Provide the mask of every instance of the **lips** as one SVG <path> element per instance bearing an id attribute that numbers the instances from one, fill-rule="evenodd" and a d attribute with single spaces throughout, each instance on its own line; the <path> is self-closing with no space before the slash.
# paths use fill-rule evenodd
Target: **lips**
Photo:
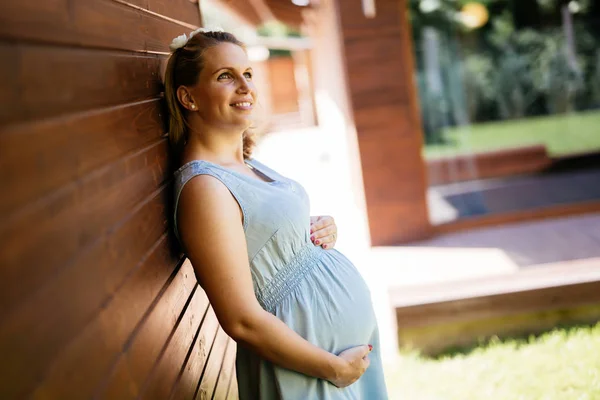
<path id="1" fill-rule="evenodd" d="M 249 112 L 253 110 L 253 103 L 251 100 L 243 99 L 245 100 L 235 102 L 229 105 L 232 107 L 236 110 L 238 110 L 244 112 Z"/>
<path id="2" fill-rule="evenodd" d="M 231 106 L 238 107 L 251 107 L 252 105 L 252 103 L 250 102 L 239 102 L 231 104 Z"/>

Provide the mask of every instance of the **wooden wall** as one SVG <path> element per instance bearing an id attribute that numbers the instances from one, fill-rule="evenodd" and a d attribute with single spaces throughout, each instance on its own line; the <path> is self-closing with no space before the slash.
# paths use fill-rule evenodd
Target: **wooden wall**
<path id="1" fill-rule="evenodd" d="M 271 101 L 271 112 L 274 114 L 282 114 L 299 112 L 299 92 L 297 86 L 295 75 L 295 67 L 293 57 L 275 57 L 265 61 L 268 68 L 269 82 L 273 83 L 269 85 Z"/>
<path id="2" fill-rule="evenodd" d="M 411 32 L 406 0 L 376 0 L 377 15 L 371 19 L 364 16 L 361 0 L 337 0 L 337 10 L 341 32 L 350 101 L 358 138 L 372 245 L 392 245 L 424 238 L 432 234 L 432 228 L 428 219 L 426 196 L 427 188 L 425 166 L 421 155 L 422 145 L 422 134 L 414 76 L 414 65 Z"/>
<path id="3" fill-rule="evenodd" d="M 168 224 L 171 173 L 162 112 L 161 79 L 171 39 L 200 25 L 198 6 L 188 0 L 21 0 L 0 2 L 0 184 L 0 376 L 0 399 L 146 399 L 238 398 L 234 370 L 235 344 L 223 333 L 189 263 L 174 252 Z"/>

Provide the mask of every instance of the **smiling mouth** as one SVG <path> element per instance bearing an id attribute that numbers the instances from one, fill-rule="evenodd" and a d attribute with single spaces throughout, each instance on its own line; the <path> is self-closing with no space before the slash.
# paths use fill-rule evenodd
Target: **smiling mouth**
<path id="1" fill-rule="evenodd" d="M 251 107 L 252 105 L 252 103 L 250 102 L 238 102 L 240 103 L 235 103 L 231 104 L 231 106 L 236 107 Z"/>

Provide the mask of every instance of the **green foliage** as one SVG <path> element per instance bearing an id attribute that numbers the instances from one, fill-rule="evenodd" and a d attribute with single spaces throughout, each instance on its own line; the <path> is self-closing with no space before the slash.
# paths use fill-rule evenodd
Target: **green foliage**
<path id="1" fill-rule="evenodd" d="M 402 352 L 400 365 L 395 369 L 388 369 L 386 377 L 391 398 L 418 400 L 531 400 L 535 399 L 554 400 L 600 400 L 600 323 L 592 327 L 559 328 L 539 336 L 532 336 L 522 339 L 494 339 L 465 353 L 457 353 L 434 359 L 424 357 L 415 352 Z"/>
<path id="2" fill-rule="evenodd" d="M 531 116 L 559 114 L 600 108 L 600 40 L 592 35 L 588 25 L 574 16 L 575 62 L 567 56 L 567 47 L 563 27 L 554 23 L 554 27 L 516 29 L 508 0 L 489 0 L 480 2 L 490 6 L 490 22 L 477 32 L 470 32 L 463 28 L 456 16 L 463 4 L 470 0 L 437 0 L 437 7 L 430 8 L 424 13 L 421 6 L 423 0 L 411 0 L 409 4 L 414 34 L 417 65 L 417 77 L 426 144 L 443 144 L 446 136 L 441 133 L 445 127 L 497 120 L 518 119 Z M 435 28 L 441 38 L 439 45 L 439 67 L 443 90 L 432 90 L 425 63 L 423 45 L 427 38 L 424 32 L 431 27 Z M 541 9 L 560 18 L 560 8 L 565 2 L 557 0 L 538 0 Z M 579 1 L 581 14 L 589 7 L 589 1 Z"/>
<path id="3" fill-rule="evenodd" d="M 268 22 L 257 28 L 257 32 L 260 36 L 273 37 L 300 37 L 301 35 L 299 32 L 293 29 L 281 22 L 274 20 Z"/>
<path id="4" fill-rule="evenodd" d="M 516 31 L 503 18 L 494 23 L 494 28 L 490 34 L 490 41 L 495 47 L 493 52 L 496 56 L 489 57 L 488 64 L 495 65 L 494 69 L 475 70 L 477 78 L 472 86 L 467 88 L 478 103 L 493 102 L 497 107 L 499 119 L 521 118 L 531 114 L 530 106 L 537 100 L 541 98 L 545 100 L 547 112 L 551 114 L 574 111 L 576 97 L 583 88 L 584 79 L 581 70 L 570 64 L 565 52 L 565 42 L 561 31 L 557 29 L 542 33 L 531 29 Z M 474 53 L 466 56 L 466 64 L 471 67 L 483 65 L 480 54 Z M 487 89 L 492 92 L 492 96 L 481 97 L 480 93 Z M 579 59 L 578 64 L 579 68 L 585 64 L 586 59 Z M 476 113 L 472 109 L 471 120 L 475 120 Z M 480 86 L 486 84 L 486 89 Z M 487 77 L 480 76 L 488 73 Z"/>
<path id="5" fill-rule="evenodd" d="M 595 64 L 594 62 L 595 66 L 591 81 L 590 89 L 590 93 L 593 104 L 597 107 L 600 107 L 600 49 L 596 51 Z"/>
<path id="6" fill-rule="evenodd" d="M 598 131 L 600 124 L 600 111 L 588 111 L 576 113 L 527 118 L 516 120 L 498 121 L 444 129 L 438 142 L 429 144 L 424 148 L 425 156 L 429 159 L 446 156 L 451 156 L 473 152 L 481 152 L 532 145 L 544 145 L 551 156 L 562 156 L 570 154 L 600 150 L 600 135 Z"/>
<path id="7" fill-rule="evenodd" d="M 286 57 L 292 57 L 292 53 L 290 50 L 282 49 L 269 49 L 269 58 Z"/>

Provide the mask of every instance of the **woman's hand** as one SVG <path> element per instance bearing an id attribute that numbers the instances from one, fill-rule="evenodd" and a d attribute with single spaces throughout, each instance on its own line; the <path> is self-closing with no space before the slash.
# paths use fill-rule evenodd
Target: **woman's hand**
<path id="1" fill-rule="evenodd" d="M 311 225 L 310 226 L 311 240 L 315 245 L 320 246 L 324 249 L 332 249 L 335 245 L 337 238 L 337 227 L 332 216 L 316 216 L 310 218 Z"/>
<path id="2" fill-rule="evenodd" d="M 336 371 L 338 375 L 334 378 L 329 380 L 332 384 L 340 388 L 342 388 L 350 385 L 359 379 L 370 365 L 370 361 L 368 355 L 372 349 L 372 345 L 364 345 L 348 349 L 338 355 L 341 360 L 340 366 Z"/>

